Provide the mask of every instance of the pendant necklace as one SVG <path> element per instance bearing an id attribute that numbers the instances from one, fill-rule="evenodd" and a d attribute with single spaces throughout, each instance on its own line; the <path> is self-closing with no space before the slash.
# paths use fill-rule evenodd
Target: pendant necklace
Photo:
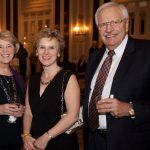
<path id="1" fill-rule="evenodd" d="M 6 81 L 7 85 L 10 83 L 11 76 L 8 76 L 8 81 L 3 75 L 4 80 Z"/>
<path id="2" fill-rule="evenodd" d="M 46 82 L 43 82 L 41 78 L 40 80 L 40 83 L 43 85 L 47 85 L 52 81 L 50 80 Z"/>
<path id="3" fill-rule="evenodd" d="M 6 95 L 7 101 L 10 103 L 13 99 L 17 97 L 17 92 L 15 82 L 13 76 L 10 76 L 8 81 L 3 75 L 1 78 L 0 76 L 0 83 Z M 7 88 L 5 87 L 4 82 L 2 79 L 3 76 L 3 78 L 6 82 L 7 86 Z M 11 93 L 10 86 L 10 81 L 12 84 L 12 91 Z"/>
<path id="4" fill-rule="evenodd" d="M 46 85 L 50 84 L 50 83 L 52 80 L 58 73 L 59 72 L 63 69 L 61 68 L 60 68 L 53 77 L 53 78 L 48 81 L 45 82 L 41 80 L 43 79 L 40 78 L 40 82 L 42 85 Z"/>

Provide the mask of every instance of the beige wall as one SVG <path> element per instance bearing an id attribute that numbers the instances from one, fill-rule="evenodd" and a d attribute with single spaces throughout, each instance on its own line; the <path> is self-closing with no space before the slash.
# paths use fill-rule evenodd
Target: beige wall
<path id="1" fill-rule="evenodd" d="M 6 18 L 5 9 L 4 8 L 6 7 L 5 0 L 0 0 L 0 31 L 7 29 L 5 28 L 6 22 Z"/>
<path id="2" fill-rule="evenodd" d="M 135 19 L 134 25 L 135 23 L 134 30 L 134 34 L 132 34 L 133 37 L 143 39 L 150 39 L 150 12 L 149 14 L 150 6 L 150 0 L 111 0 L 114 1 L 119 2 L 123 4 L 128 8 L 129 14 L 134 14 L 134 21 Z M 145 21 L 145 33 L 143 34 L 141 34 L 140 29 L 141 22 L 140 24 L 141 17 L 143 17 Z"/>
<path id="3" fill-rule="evenodd" d="M 69 49 L 70 51 L 69 56 L 69 60 L 73 62 L 78 62 L 79 59 L 82 54 L 85 54 L 87 58 L 88 56 L 88 52 L 92 42 L 93 26 L 93 0 L 75 0 L 77 1 L 71 0 L 70 13 L 70 33 L 69 31 L 70 38 Z M 87 26 L 87 34 L 82 36 L 83 35 L 79 36 L 74 35 L 73 28 L 77 23 L 84 26 L 84 25 Z"/>
<path id="4" fill-rule="evenodd" d="M 31 0 L 23 0 L 19 1 L 19 21 L 19 37 L 20 41 L 21 41 L 26 44 L 24 45 L 28 50 L 30 54 L 32 50 L 32 42 L 35 34 L 42 28 L 46 25 L 49 26 L 53 27 L 54 25 L 54 1 L 52 0 Z"/>

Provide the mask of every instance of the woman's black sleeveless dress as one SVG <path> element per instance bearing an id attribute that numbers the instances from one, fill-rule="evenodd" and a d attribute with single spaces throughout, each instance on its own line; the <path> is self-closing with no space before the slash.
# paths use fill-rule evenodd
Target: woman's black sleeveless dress
<path id="1" fill-rule="evenodd" d="M 57 73 L 53 79 L 46 88 L 42 95 L 41 96 L 39 95 L 40 87 L 40 82 L 41 72 L 37 74 L 32 76 L 29 82 L 29 102 L 33 116 L 31 129 L 31 133 L 34 138 L 37 138 L 46 132 L 51 128 L 56 125 L 56 124 L 61 118 L 61 103 L 62 83 L 63 77 L 66 70 L 63 69 Z M 77 137 L 76 133 L 75 133 L 68 135 L 64 133 L 50 140 L 47 147 L 46 146 L 46 150 L 77 150 L 79 149 L 78 144 Z M 70 70 L 65 76 L 64 81 L 64 90 L 72 73 Z"/>

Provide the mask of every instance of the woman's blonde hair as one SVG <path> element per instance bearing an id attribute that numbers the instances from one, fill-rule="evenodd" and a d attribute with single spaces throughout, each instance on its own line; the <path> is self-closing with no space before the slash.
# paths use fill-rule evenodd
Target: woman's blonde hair
<path id="1" fill-rule="evenodd" d="M 15 49 L 16 54 L 17 53 L 20 47 L 20 46 L 19 42 L 15 36 L 11 31 L 7 30 L 5 31 L 1 31 L 0 34 L 0 39 L 6 41 L 10 42 L 14 45 Z"/>
<path id="2" fill-rule="evenodd" d="M 49 28 L 43 28 L 43 29 L 39 31 L 35 37 L 33 44 L 33 49 L 35 52 L 38 47 L 39 43 L 39 41 L 43 38 L 56 39 L 58 42 L 59 46 L 59 50 L 60 54 L 61 54 L 65 47 L 65 42 L 60 33 L 58 30 L 54 29 L 53 30 Z"/>

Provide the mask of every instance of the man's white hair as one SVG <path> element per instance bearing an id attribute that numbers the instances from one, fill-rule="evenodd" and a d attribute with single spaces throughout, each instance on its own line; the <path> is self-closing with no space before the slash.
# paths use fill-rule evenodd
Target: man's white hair
<path id="1" fill-rule="evenodd" d="M 128 11 L 126 7 L 124 5 L 114 2 L 107 2 L 109 3 L 105 3 L 98 8 L 95 14 L 95 22 L 97 26 L 98 24 L 98 19 L 103 9 L 110 7 L 115 7 L 119 8 L 123 16 L 123 18 L 124 18 L 128 19 L 129 17 Z"/>

